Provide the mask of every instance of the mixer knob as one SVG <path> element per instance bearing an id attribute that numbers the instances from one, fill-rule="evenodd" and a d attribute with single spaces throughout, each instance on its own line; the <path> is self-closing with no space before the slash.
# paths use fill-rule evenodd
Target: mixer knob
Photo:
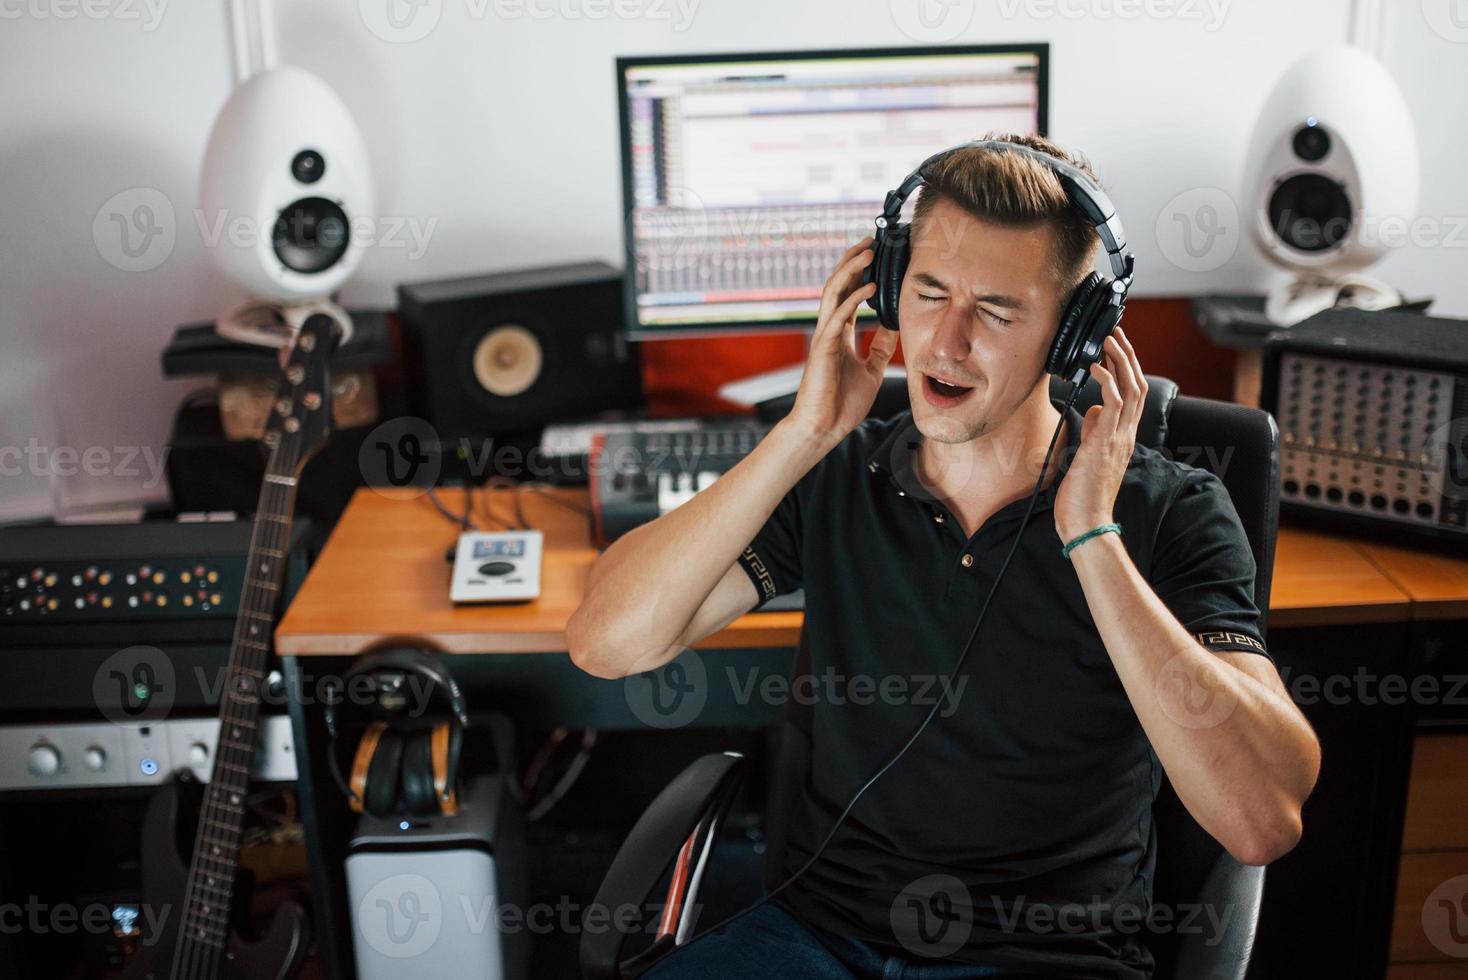
<path id="1" fill-rule="evenodd" d="M 100 772 L 106 767 L 107 757 L 105 750 L 100 747 L 93 745 L 86 749 L 84 757 L 84 763 L 87 769 L 94 772 Z"/>
<path id="2" fill-rule="evenodd" d="M 41 743 L 32 747 L 29 754 L 28 767 L 31 773 L 41 776 L 48 776 L 56 774 L 61 767 L 62 760 L 59 750 L 48 744 Z"/>
<path id="3" fill-rule="evenodd" d="M 206 765 L 209 760 L 209 750 L 208 746 L 201 742 L 194 742 L 189 747 L 187 751 L 188 764 L 192 767 L 200 767 Z"/>

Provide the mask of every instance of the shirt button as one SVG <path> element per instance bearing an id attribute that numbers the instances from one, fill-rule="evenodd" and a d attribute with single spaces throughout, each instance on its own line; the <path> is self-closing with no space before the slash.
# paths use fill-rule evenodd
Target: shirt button
<path id="1" fill-rule="evenodd" d="M 961 559 L 961 563 L 963 567 L 968 568 L 972 566 L 974 560 L 972 554 L 964 554 Z"/>
<path id="2" fill-rule="evenodd" d="M 934 517 L 935 523 L 940 524 L 945 523 L 945 518 L 941 513 L 939 514 L 935 514 Z"/>
<path id="3" fill-rule="evenodd" d="M 897 492 L 899 496 L 905 496 L 905 491 L 901 490 L 898 490 Z"/>
<path id="4" fill-rule="evenodd" d="M 877 464 L 874 462 L 870 462 L 868 465 L 869 471 L 873 473 L 877 472 L 878 468 Z"/>

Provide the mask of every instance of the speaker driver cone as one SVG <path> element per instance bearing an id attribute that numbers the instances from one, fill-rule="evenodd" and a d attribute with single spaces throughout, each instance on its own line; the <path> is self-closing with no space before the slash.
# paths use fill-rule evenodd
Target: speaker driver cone
<path id="1" fill-rule="evenodd" d="M 298 273 L 313 274 L 325 272 L 340 261 L 350 245 L 350 225 L 346 214 L 338 204 L 325 198 L 313 197 L 296 200 L 280 212 L 272 232 L 273 251 L 284 266 Z"/>
<path id="2" fill-rule="evenodd" d="M 472 358 L 472 365 L 475 378 L 484 389 L 497 396 L 508 397 L 519 395 L 531 387 L 540 376 L 543 364 L 543 350 L 537 338 L 527 329 L 518 325 L 509 324 L 494 328 L 484 335 L 475 346 Z"/>
<path id="3" fill-rule="evenodd" d="M 1337 247 L 1351 230 L 1353 217 L 1352 205 L 1342 184 L 1320 173 L 1312 172 L 1294 175 L 1278 184 L 1267 203 L 1272 231 L 1287 245 L 1304 252 L 1321 252 Z"/>

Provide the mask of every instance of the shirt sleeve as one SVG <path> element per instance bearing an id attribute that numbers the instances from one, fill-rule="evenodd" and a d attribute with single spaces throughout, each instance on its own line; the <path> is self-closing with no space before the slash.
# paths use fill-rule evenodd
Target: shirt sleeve
<path id="1" fill-rule="evenodd" d="M 755 609 L 759 609 L 774 598 L 803 588 L 803 575 L 801 537 L 802 517 L 798 483 L 783 497 L 763 526 L 737 560 L 754 585 L 759 597 Z"/>
<path id="2" fill-rule="evenodd" d="M 1204 470 L 1192 470 L 1180 486 L 1163 517 L 1154 554 L 1151 583 L 1155 591 L 1180 622 L 1205 648 L 1218 652 L 1252 652 L 1273 660 L 1264 643 L 1263 617 L 1254 600 L 1256 565 L 1246 534 L 1228 492 L 1216 475 Z"/>

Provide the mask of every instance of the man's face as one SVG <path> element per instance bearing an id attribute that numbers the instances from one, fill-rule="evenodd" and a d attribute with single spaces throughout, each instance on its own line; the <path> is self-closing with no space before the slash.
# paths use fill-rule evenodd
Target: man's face
<path id="1" fill-rule="evenodd" d="M 925 438 L 948 444 L 964 443 L 996 428 L 1008 418 L 1031 393 L 1040 377 L 1059 319 L 1060 291 L 1052 273 L 1053 232 L 1047 224 L 1021 228 L 1006 227 L 972 216 L 947 198 L 939 198 L 914 235 L 911 259 L 901 287 L 899 303 L 900 334 L 914 421 Z M 959 386 L 956 390 L 935 383 L 935 379 Z"/>

